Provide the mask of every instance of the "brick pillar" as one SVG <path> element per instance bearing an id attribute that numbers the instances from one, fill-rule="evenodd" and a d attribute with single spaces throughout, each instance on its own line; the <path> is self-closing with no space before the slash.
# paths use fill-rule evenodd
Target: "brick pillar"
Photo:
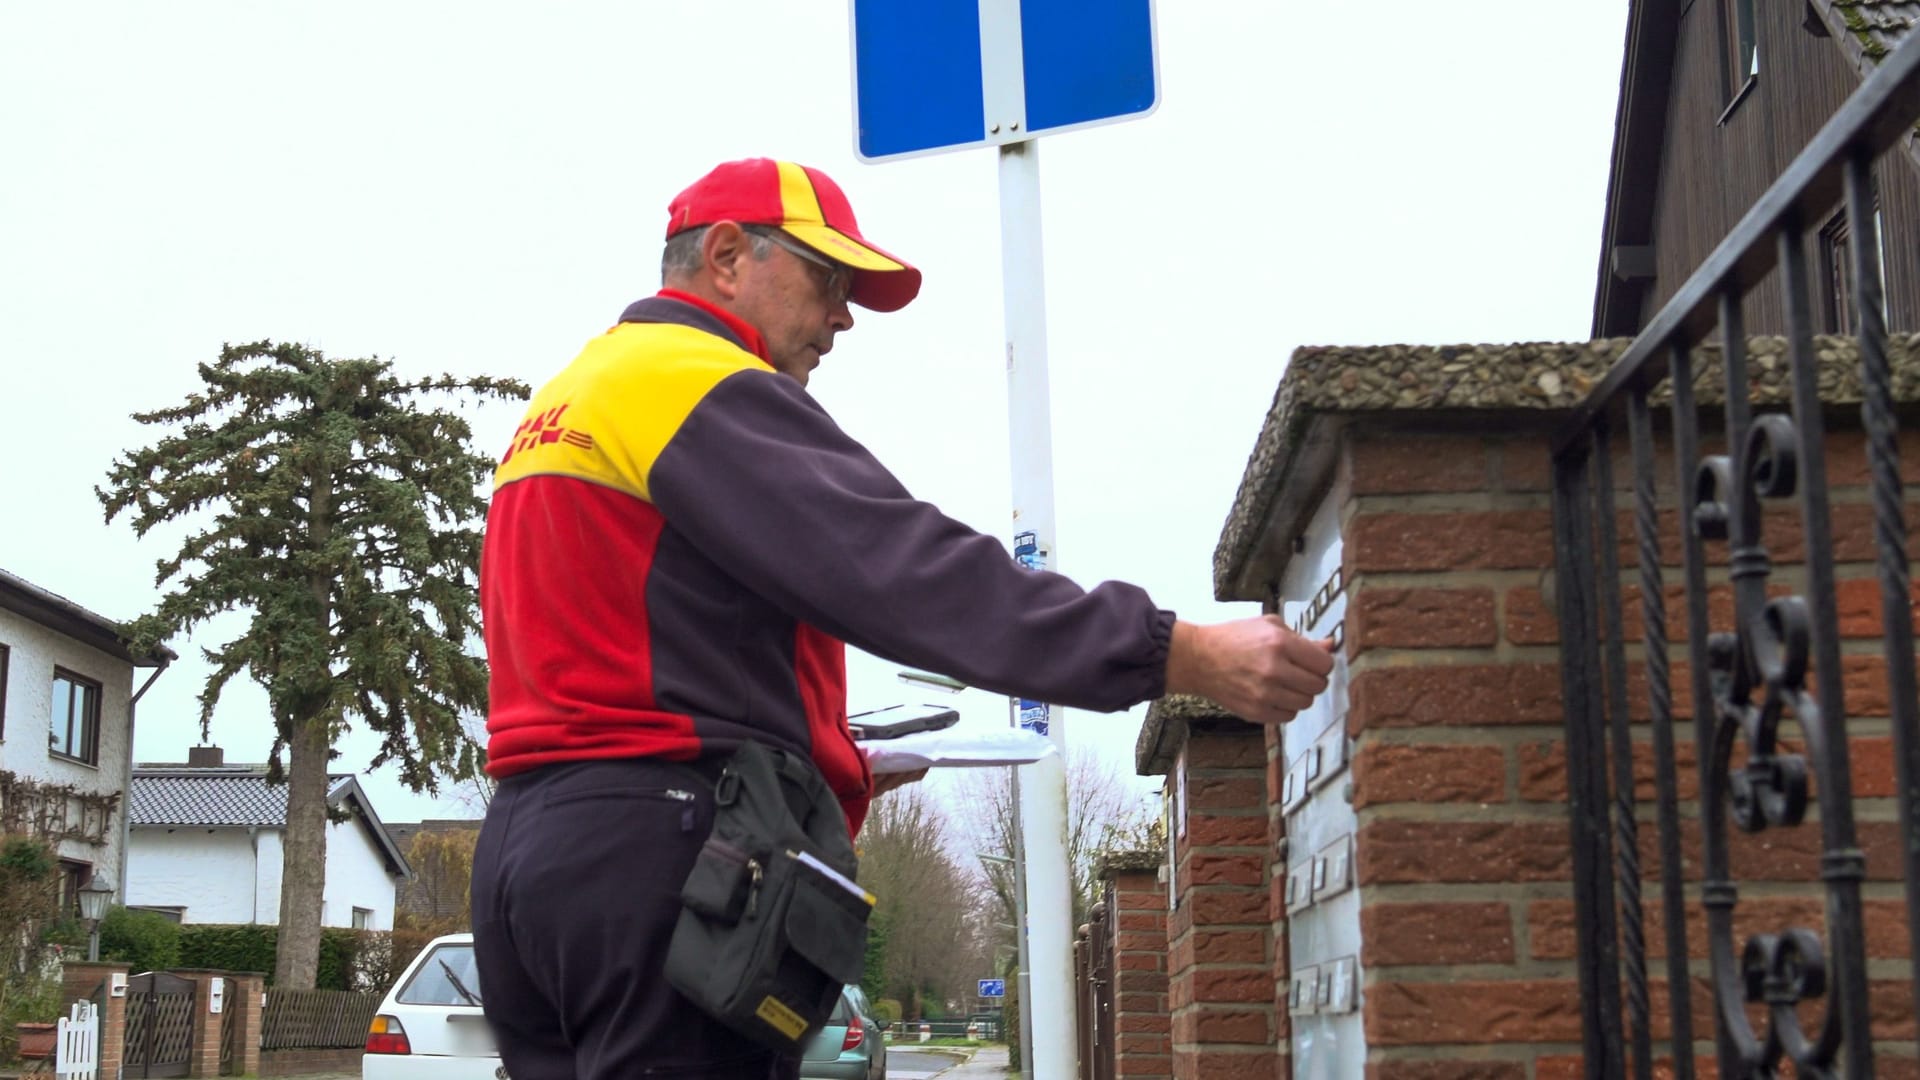
<path id="1" fill-rule="evenodd" d="M 1210 703 L 1189 701 L 1159 708 L 1185 729 L 1170 769 L 1176 820 L 1172 838 L 1176 905 L 1169 919 L 1169 992 L 1173 1077 L 1212 1080 L 1273 1079 L 1277 1060 L 1268 899 L 1271 854 L 1264 774 L 1267 758 L 1262 729 L 1224 714 Z"/>
<path id="2" fill-rule="evenodd" d="M 1161 851 L 1119 853 L 1108 858 L 1102 871 L 1110 900 L 1109 917 L 1114 920 L 1114 990 L 1115 1060 L 1113 1074 L 1116 1078 L 1166 1078 L 1172 1076 L 1171 1025 L 1167 1003 L 1167 895 L 1158 875 L 1166 855 Z"/>
<path id="3" fill-rule="evenodd" d="M 1297 590 L 1308 534 L 1332 518 L 1341 559 L 1331 595 L 1343 601 L 1345 724 L 1350 762 L 1343 792 L 1353 811 L 1355 897 L 1359 939 L 1360 1011 L 1367 1080 L 1554 1080 L 1580 1074 L 1581 1029 L 1553 533 L 1549 446 L 1580 386 L 1597 382 L 1620 352 L 1618 341 L 1567 345 L 1300 350 L 1290 363 L 1216 552 L 1214 585 L 1219 600 L 1285 605 L 1290 620 L 1316 609 L 1321 596 Z M 1690 627 L 1680 571 L 1682 506 L 1668 440 L 1656 437 L 1657 533 L 1666 599 L 1681 857 L 1686 879 L 1685 942 L 1670 945 L 1663 925 L 1650 718 L 1628 438 L 1616 429 L 1613 467 L 1632 775 L 1614 778 L 1636 801 L 1654 1070 L 1667 1072 L 1676 1003 L 1691 1001 L 1697 1064 L 1711 1070 L 1715 1018 L 1706 981 L 1704 911 L 1699 899 L 1701 798 L 1687 634 L 1734 629 L 1725 543 L 1707 544 L 1709 627 Z M 1858 847 L 1866 854 L 1863 912 L 1879 1076 L 1916 1076 L 1913 1017 L 1897 853 L 1903 849 L 1892 757 L 1868 470 L 1852 409 L 1833 409 L 1824 449 Z M 1734 917 L 1736 950 L 1750 934 L 1825 923 L 1818 824 L 1728 836 L 1728 858 L 1741 893 Z M 1796 500 L 1765 502 L 1760 533 L 1773 565 L 1772 594 L 1804 590 L 1806 537 Z M 1830 405 L 1850 405 L 1851 345 L 1822 341 L 1820 382 Z M 1722 453 L 1718 375 L 1700 382 L 1702 454 Z M 1780 339 L 1750 339 L 1753 372 L 1785 372 Z M 1772 374 L 1753 379 L 1755 412 L 1785 407 L 1784 381 Z M 1904 482 L 1920 481 L 1920 435 L 1901 433 Z M 1278 1038 L 1304 1042 L 1317 1011 L 1303 1007 Z M 1693 965 L 1670 986 L 1666 954 L 1682 947 Z M 1899 371 L 1920 362 L 1912 341 L 1895 337 Z M 1791 720 L 1781 726 L 1781 750 L 1799 753 L 1802 734 Z M 1276 762 L 1270 799 L 1280 799 L 1288 762 Z M 1287 938 L 1276 901 L 1276 945 Z"/>
<path id="4" fill-rule="evenodd" d="M 1271 954 L 1270 972 L 1274 1010 L 1275 1076 L 1277 1080 L 1293 1080 L 1292 1021 L 1289 1005 L 1292 970 L 1287 904 L 1285 898 L 1288 869 L 1286 854 L 1286 816 L 1283 810 L 1283 786 L 1288 767 L 1280 728 L 1268 727 L 1264 731 L 1263 748 L 1265 765 L 1267 824 L 1270 852 L 1267 880 L 1267 917 L 1270 928 L 1268 938 Z"/>
<path id="5" fill-rule="evenodd" d="M 1560 740 L 1562 709 L 1558 656 L 1540 645 L 1536 628 L 1554 619 L 1516 592 L 1537 593 L 1553 567 L 1545 440 L 1362 430 L 1346 447 L 1350 488 L 1343 547 L 1348 597 L 1346 645 L 1350 666 L 1348 733 L 1355 740 L 1352 803 L 1359 819 L 1354 870 L 1361 890 L 1361 962 L 1369 1080 L 1464 1075 L 1521 1080 L 1546 1044 L 1578 1044 L 1581 1036 L 1578 994 L 1571 963 L 1528 963 L 1516 947 L 1532 897 L 1569 895 L 1570 837 L 1565 813 L 1526 805 L 1513 780 L 1527 744 Z"/>
<path id="6" fill-rule="evenodd" d="M 230 983 L 225 1008 L 234 1014 L 230 1022 L 236 1025 L 233 1070 L 237 1075 L 256 1076 L 261 1074 L 261 1047 L 263 1008 L 264 976 L 260 973 L 229 973 Z"/>
<path id="7" fill-rule="evenodd" d="M 99 1076 L 109 1078 L 118 1076 L 123 1062 L 126 1021 L 126 997 L 115 997 L 101 984 L 109 982 L 113 974 L 124 976 L 129 972 L 129 964 L 118 962 L 68 961 L 63 963 L 63 1016 L 73 1002 L 84 999 L 95 999 L 100 1008 Z"/>

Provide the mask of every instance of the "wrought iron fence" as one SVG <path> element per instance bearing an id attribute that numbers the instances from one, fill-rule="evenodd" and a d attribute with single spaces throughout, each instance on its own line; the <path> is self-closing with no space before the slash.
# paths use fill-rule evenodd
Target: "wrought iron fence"
<path id="1" fill-rule="evenodd" d="M 1077 1015 L 1080 1044 L 1078 1080 L 1113 1080 L 1116 1066 L 1117 1041 L 1115 995 L 1118 898 L 1114 883 L 1107 881 L 1101 899 L 1093 905 L 1089 922 L 1078 929 L 1075 942 Z"/>
<path id="2" fill-rule="evenodd" d="M 1589 1077 L 1652 1076 L 1655 1060 L 1642 879 L 1659 881 L 1672 1075 L 1685 1080 L 1695 1072 L 1686 894 L 1653 417 L 1656 393 L 1670 398 L 1671 439 L 1690 684 L 1699 780 L 1699 906 L 1703 908 L 1713 1009 L 1707 1021 L 1721 1077 L 1773 1076 L 1789 1061 L 1799 1076 L 1873 1077 L 1875 1064 L 1870 993 L 1898 993 L 1899 978 L 1870 987 L 1861 902 L 1867 867 L 1856 816 L 1836 600 L 1835 557 L 1805 231 L 1844 196 L 1852 237 L 1850 266 L 1866 442 L 1901 850 L 1874 854 L 1897 861 L 1904 894 L 1912 1000 L 1920 1003 L 1920 751 L 1910 577 L 1872 181 L 1874 161 L 1913 131 L 1920 114 L 1920 33 L 1880 65 L 1641 334 L 1556 438 L 1554 452 L 1555 542 L 1585 1057 Z M 1728 858 L 1732 830 L 1818 829 L 1824 926 L 1786 926 L 1734 942 L 1734 916 L 1742 900 Z M 1630 447 L 1632 512 L 1653 769 L 1652 843 L 1641 843 L 1630 724 L 1629 657 L 1616 523 L 1613 430 L 1623 415 Z M 1789 413 L 1755 411 L 1742 316 L 1743 299 L 1777 267 L 1786 298 Z M 1761 530 L 1763 506 L 1796 498 L 1805 547 L 1798 595 L 1775 595 Z M 1718 337 L 1727 452 L 1701 459 L 1694 349 Z M 1731 625 L 1710 627 L 1708 545 L 1723 542 L 1733 598 Z M 1650 873 L 1639 864 L 1644 850 L 1659 863 Z"/>

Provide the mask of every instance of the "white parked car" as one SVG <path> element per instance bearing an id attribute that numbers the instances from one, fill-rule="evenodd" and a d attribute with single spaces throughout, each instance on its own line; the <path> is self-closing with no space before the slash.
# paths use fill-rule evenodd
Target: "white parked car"
<path id="1" fill-rule="evenodd" d="M 363 1080 L 508 1080 L 480 1007 L 482 999 L 470 932 L 437 937 L 422 950 L 384 999 L 370 1027 L 363 1058 Z"/>

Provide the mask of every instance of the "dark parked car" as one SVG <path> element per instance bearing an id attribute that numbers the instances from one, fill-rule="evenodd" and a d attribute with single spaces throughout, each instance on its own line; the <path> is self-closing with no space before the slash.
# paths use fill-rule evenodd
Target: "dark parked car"
<path id="1" fill-rule="evenodd" d="M 804 1080 L 884 1080 L 886 1073 L 886 1049 L 882 1033 L 888 1025 L 877 1019 L 870 1002 L 859 986 L 849 985 L 844 990 L 829 1021 L 805 1049 L 799 1075 Z"/>

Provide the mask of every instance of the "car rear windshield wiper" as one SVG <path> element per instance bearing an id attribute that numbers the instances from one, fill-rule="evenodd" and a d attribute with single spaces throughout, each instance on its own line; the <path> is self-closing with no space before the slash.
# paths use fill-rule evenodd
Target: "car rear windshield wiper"
<path id="1" fill-rule="evenodd" d="M 437 959 L 437 962 L 444 972 L 455 990 L 468 1004 L 481 1007 L 482 1003 L 478 995 L 469 990 L 447 962 L 443 959 Z"/>

